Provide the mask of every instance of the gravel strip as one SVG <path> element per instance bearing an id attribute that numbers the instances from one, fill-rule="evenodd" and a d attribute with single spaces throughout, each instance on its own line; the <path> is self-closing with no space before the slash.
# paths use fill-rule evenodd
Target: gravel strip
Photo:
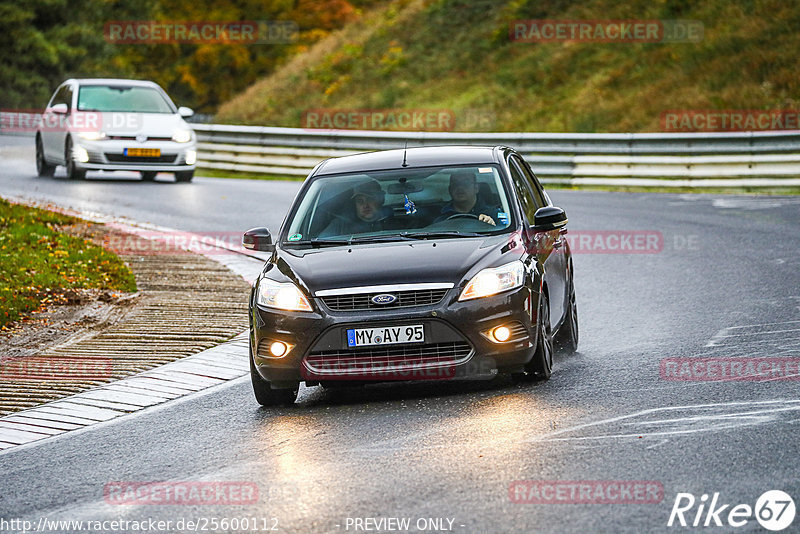
<path id="1" fill-rule="evenodd" d="M 174 251 L 168 254 L 119 254 L 134 273 L 139 291 L 136 305 L 122 320 L 91 337 L 76 340 L 42 351 L 37 354 L 5 361 L 0 369 L 0 416 L 66 397 L 197 353 L 229 340 L 247 328 L 247 299 L 250 287 L 244 279 L 216 261 L 198 254 Z"/>

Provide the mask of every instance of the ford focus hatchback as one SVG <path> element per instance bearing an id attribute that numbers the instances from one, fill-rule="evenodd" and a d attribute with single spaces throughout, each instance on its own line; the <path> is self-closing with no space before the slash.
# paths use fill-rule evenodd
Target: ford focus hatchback
<path id="1" fill-rule="evenodd" d="M 243 235 L 245 248 L 272 252 L 250 296 L 250 368 L 255 397 L 263 405 L 287 404 L 295 401 L 300 381 L 309 386 L 399 380 L 443 380 L 492 378 L 502 371 L 523 379 L 549 379 L 552 370 L 554 341 L 570 352 L 577 349 L 578 327 L 572 264 L 564 210 L 554 206 L 523 158 L 508 147 L 430 147 L 368 153 L 327 160 L 317 166 L 304 183 L 275 239 L 266 228 L 254 228 Z"/>

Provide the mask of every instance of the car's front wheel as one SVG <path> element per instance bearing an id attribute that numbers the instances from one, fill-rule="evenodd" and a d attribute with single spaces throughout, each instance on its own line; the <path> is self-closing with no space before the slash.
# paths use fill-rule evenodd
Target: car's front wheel
<path id="1" fill-rule="evenodd" d="M 36 136 L 36 161 L 37 175 L 40 177 L 51 177 L 54 175 L 55 165 L 48 164 L 44 155 L 43 144 L 40 136 Z"/>
<path id="2" fill-rule="evenodd" d="M 530 362 L 525 365 L 524 373 L 514 375 L 515 379 L 523 381 L 540 380 L 548 380 L 552 374 L 553 352 L 553 341 L 549 318 L 549 302 L 546 294 L 542 292 L 540 299 L 539 310 L 537 320 L 537 340 L 535 352 Z"/>
<path id="3" fill-rule="evenodd" d="M 263 406 L 290 406 L 295 402 L 298 392 L 299 384 L 291 389 L 273 389 L 270 383 L 261 377 L 255 367 L 253 360 L 251 355 L 250 360 L 250 368 L 251 380 L 255 396 L 258 403 Z"/>
<path id="4" fill-rule="evenodd" d="M 194 171 L 183 171 L 175 172 L 176 182 L 189 182 L 193 179 Z"/>
<path id="5" fill-rule="evenodd" d="M 76 167 L 73 155 L 72 145 L 72 141 L 68 139 L 65 146 L 65 155 L 67 178 L 71 180 L 81 180 L 85 178 L 86 174 L 86 170 L 81 170 Z"/>
<path id="6" fill-rule="evenodd" d="M 567 314 L 563 324 L 559 330 L 556 339 L 556 343 L 559 348 L 567 354 L 571 354 L 577 351 L 579 339 L 578 314 L 575 295 L 574 282 L 571 282 Z"/>

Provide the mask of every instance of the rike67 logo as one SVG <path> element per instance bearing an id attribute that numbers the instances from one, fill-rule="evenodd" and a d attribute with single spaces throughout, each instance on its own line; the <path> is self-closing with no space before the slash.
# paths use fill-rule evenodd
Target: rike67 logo
<path id="1" fill-rule="evenodd" d="M 764 493 L 757 499 L 754 507 L 748 504 L 740 504 L 734 505 L 722 502 L 719 493 L 715 492 L 709 500 L 709 494 L 704 494 L 698 499 L 690 493 L 678 493 L 672 507 L 667 526 L 696 527 L 726 526 L 736 528 L 746 526 L 753 518 L 765 529 L 772 531 L 782 531 L 793 523 L 796 512 L 795 503 L 788 493 L 778 490 L 771 490 Z"/>

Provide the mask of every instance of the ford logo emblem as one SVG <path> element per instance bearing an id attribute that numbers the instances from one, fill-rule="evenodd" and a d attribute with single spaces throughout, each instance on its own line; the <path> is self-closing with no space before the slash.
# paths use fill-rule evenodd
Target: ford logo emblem
<path id="1" fill-rule="evenodd" d="M 379 294 L 372 297 L 371 300 L 374 304 L 385 305 L 393 303 L 397 300 L 397 296 L 390 294 Z"/>

